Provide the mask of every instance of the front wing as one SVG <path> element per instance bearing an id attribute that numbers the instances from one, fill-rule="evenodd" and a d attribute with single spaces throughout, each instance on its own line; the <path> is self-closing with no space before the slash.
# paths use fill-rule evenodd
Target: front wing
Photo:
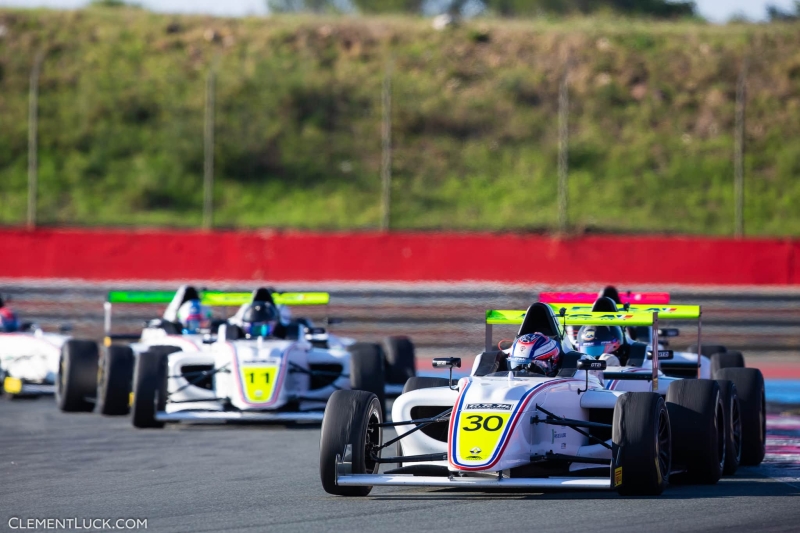
<path id="1" fill-rule="evenodd" d="M 242 411 L 180 411 L 168 413 L 160 410 L 155 417 L 157 421 L 166 422 L 205 422 L 209 423 L 232 422 L 286 423 L 291 422 L 322 423 L 323 411 L 297 412 Z"/>

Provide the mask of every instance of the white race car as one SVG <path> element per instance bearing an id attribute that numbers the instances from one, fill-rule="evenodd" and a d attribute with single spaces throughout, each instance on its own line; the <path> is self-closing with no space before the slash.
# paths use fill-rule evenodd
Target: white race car
<path id="1" fill-rule="evenodd" d="M 733 475 L 740 464 L 751 466 L 759 465 L 765 456 L 766 426 L 766 413 L 764 380 L 760 370 L 753 368 L 744 368 L 743 357 L 739 366 L 734 360 L 716 352 L 711 361 L 698 353 L 672 351 L 659 344 L 658 357 L 654 360 L 649 346 L 645 343 L 632 340 L 629 335 L 623 334 L 623 344 L 611 355 L 600 356 L 607 359 L 608 369 L 604 374 L 606 387 L 611 390 L 630 391 L 650 390 L 648 380 L 654 366 L 658 369 L 660 394 L 665 395 L 671 382 L 681 379 L 715 380 L 719 386 L 724 412 L 726 436 L 726 449 L 723 474 Z M 697 320 L 697 346 L 701 346 L 701 307 L 697 305 L 666 305 L 626 304 L 623 312 L 657 314 L 658 320 Z M 615 313 L 619 312 L 614 301 L 607 297 L 600 297 L 593 305 L 560 303 L 551 305 L 555 311 L 565 310 L 567 314 L 574 316 L 581 313 L 602 312 Z M 636 326 L 637 338 L 647 338 L 652 342 L 653 332 L 675 330 L 659 330 L 657 324 L 649 326 Z"/>
<path id="2" fill-rule="evenodd" d="M 133 396 L 133 424 L 137 427 L 163 427 L 166 422 L 195 421 L 319 422 L 328 399 L 336 390 L 354 389 L 370 391 L 383 400 L 386 394 L 402 388 L 402 384 L 387 385 L 387 376 L 414 375 L 413 344 L 406 338 L 394 338 L 389 347 L 394 350 L 389 362 L 380 345 L 359 342 L 329 334 L 324 328 L 316 327 L 307 319 L 288 320 L 283 311 L 279 336 L 246 335 L 241 325 L 242 315 L 249 305 L 263 304 L 271 306 L 300 305 L 307 303 L 328 303 L 328 293 L 276 293 L 258 288 L 253 294 L 231 293 L 219 295 L 217 301 L 243 306 L 238 313 L 219 329 L 216 338 L 202 351 L 179 351 L 171 353 L 143 352 L 137 357 Z"/>
<path id="3" fill-rule="evenodd" d="M 34 324 L 26 324 L 20 332 L 0 333 L 0 375 L 5 393 L 11 397 L 50 395 L 55 393 L 61 350 L 68 342 L 74 346 L 79 345 L 85 349 L 93 352 L 96 360 L 97 354 L 96 344 L 82 341 L 71 341 L 71 337 L 65 334 L 47 333 Z"/>
<path id="4" fill-rule="evenodd" d="M 538 332 L 558 341 L 561 347 L 562 366 L 555 377 L 508 370 L 505 352 L 488 350 L 477 356 L 470 375 L 452 386 L 452 381 L 434 378 L 415 378 L 406 383 L 406 391 L 394 403 L 391 423 L 384 422 L 377 397 L 361 391 L 338 391 L 331 398 L 324 415 L 320 448 L 320 471 L 323 488 L 333 495 L 364 496 L 375 486 L 412 486 L 475 489 L 502 488 L 615 489 L 622 494 L 661 494 L 671 473 L 685 472 L 709 484 L 719 479 L 720 457 L 725 454 L 724 432 L 718 423 L 719 389 L 696 380 L 683 380 L 669 386 L 666 399 L 659 393 L 657 368 L 651 372 L 652 392 L 625 393 L 606 389 L 602 372 L 607 364 L 572 351 L 559 320 L 548 305 L 536 302 L 525 312 L 487 311 L 486 344 L 491 347 L 493 324 L 521 324 L 517 336 Z M 562 325 L 597 323 L 623 326 L 652 324 L 653 315 L 626 313 L 590 313 L 581 317 L 561 316 Z M 672 427 L 680 427 L 692 441 L 708 443 L 704 450 L 681 463 L 688 442 L 672 438 Z M 460 366 L 460 359 L 436 360 L 433 366 Z M 399 437 L 384 441 L 383 428 L 394 427 Z M 378 474 L 380 464 L 395 463 L 399 468 Z M 385 457 L 382 452 L 398 443 L 396 456 Z"/>

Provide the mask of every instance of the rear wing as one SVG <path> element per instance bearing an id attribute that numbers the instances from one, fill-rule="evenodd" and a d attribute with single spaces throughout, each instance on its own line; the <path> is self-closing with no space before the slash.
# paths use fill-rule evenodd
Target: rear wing
<path id="1" fill-rule="evenodd" d="M 688 305 L 684 306 L 671 306 L 661 312 L 658 307 L 636 306 L 630 306 L 629 311 L 616 313 L 606 312 L 592 312 L 590 305 L 588 311 L 583 310 L 586 306 L 569 304 L 565 306 L 559 306 L 555 310 L 560 326 L 602 325 L 626 327 L 635 326 L 652 326 L 653 333 L 651 338 L 652 362 L 652 392 L 658 392 L 658 370 L 659 366 L 658 347 L 658 327 L 659 319 L 663 312 L 665 319 L 675 319 L 698 318 L 698 346 L 697 371 L 699 379 L 701 360 L 701 306 Z M 527 311 L 511 310 L 487 310 L 485 319 L 486 327 L 486 342 L 485 351 L 493 350 L 492 331 L 492 325 L 510 324 L 514 325 L 523 323 Z"/>
<path id="2" fill-rule="evenodd" d="M 178 291 L 109 291 L 104 306 L 104 329 L 107 345 L 113 340 L 137 340 L 140 335 L 111 335 L 112 306 L 116 304 L 132 304 L 153 305 L 164 304 L 174 308 L 175 313 L 177 313 L 177 307 L 175 300 Z M 253 299 L 253 293 L 243 292 L 206 291 L 199 291 L 201 304 L 216 307 L 239 307 L 244 304 L 250 303 Z M 276 305 L 308 306 L 313 305 L 328 305 L 330 300 L 330 293 L 320 292 L 292 292 L 280 293 L 274 292 L 270 294 Z"/>
<path id="3" fill-rule="evenodd" d="M 582 304 L 592 304 L 599 298 L 598 293 L 584 292 L 544 292 L 539 294 L 539 301 L 550 304 L 557 303 Z M 655 305 L 669 304 L 670 300 L 670 293 L 663 292 L 628 292 L 620 294 L 621 303 Z"/>
<path id="4" fill-rule="evenodd" d="M 645 305 L 638 304 L 627 306 L 623 311 L 634 314 L 643 313 L 650 313 L 657 312 L 662 319 L 698 319 L 701 315 L 701 310 L 699 305 Z M 563 307 L 565 308 L 568 315 L 586 313 L 592 311 L 592 305 L 577 303 L 548 303 L 557 315 Z"/>

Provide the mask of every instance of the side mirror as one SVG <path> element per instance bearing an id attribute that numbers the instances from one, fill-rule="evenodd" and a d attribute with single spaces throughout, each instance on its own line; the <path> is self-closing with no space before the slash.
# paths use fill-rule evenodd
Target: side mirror
<path id="1" fill-rule="evenodd" d="M 580 359 L 577 363 L 577 370 L 594 371 L 601 371 L 607 369 L 607 362 L 604 360 Z"/>
<path id="2" fill-rule="evenodd" d="M 667 328 L 658 330 L 659 337 L 676 337 L 680 336 L 680 330 L 676 328 Z"/>
<path id="3" fill-rule="evenodd" d="M 673 350 L 658 350 L 658 360 L 669 360 L 673 359 L 674 355 Z M 652 351 L 648 351 L 646 355 L 647 359 L 652 359 Z"/>
<path id="4" fill-rule="evenodd" d="M 452 371 L 452 367 L 461 368 L 461 358 L 434 358 L 432 364 L 433 368 L 450 368 Z"/>
<path id="5" fill-rule="evenodd" d="M 70 324 L 61 324 L 59 327 L 59 332 L 62 333 L 68 333 L 72 331 L 74 327 Z"/>
<path id="6" fill-rule="evenodd" d="M 434 358 L 432 364 L 433 368 L 449 368 L 449 386 L 451 390 L 455 388 L 453 385 L 453 377 L 452 375 L 454 367 L 461 368 L 461 358 Z"/>

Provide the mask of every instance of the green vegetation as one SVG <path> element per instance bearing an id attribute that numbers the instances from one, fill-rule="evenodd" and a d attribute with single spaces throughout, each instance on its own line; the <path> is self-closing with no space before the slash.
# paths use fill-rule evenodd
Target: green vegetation
<path id="1" fill-rule="evenodd" d="M 380 219 L 381 87 L 388 56 L 394 56 L 393 130 L 394 140 L 392 227 L 399 229 L 549 230 L 556 224 L 557 116 L 558 86 L 567 57 L 571 56 L 569 217 L 573 230 L 731 234 L 733 227 L 733 131 L 736 82 L 744 56 L 749 56 L 745 218 L 749 235 L 799 235 L 800 223 L 800 25 L 792 24 L 710 26 L 697 22 L 654 22 L 607 18 L 513 21 L 482 19 L 439 33 L 428 20 L 409 17 L 333 17 L 291 16 L 239 19 L 163 16 L 139 9 L 95 7 L 75 12 L 0 10 L 0 224 L 24 223 L 26 197 L 28 78 L 37 50 L 46 49 L 40 92 L 40 220 L 46 224 L 195 226 L 200 224 L 202 204 L 204 90 L 209 65 L 218 64 L 215 224 L 223 227 L 375 228 Z"/>

